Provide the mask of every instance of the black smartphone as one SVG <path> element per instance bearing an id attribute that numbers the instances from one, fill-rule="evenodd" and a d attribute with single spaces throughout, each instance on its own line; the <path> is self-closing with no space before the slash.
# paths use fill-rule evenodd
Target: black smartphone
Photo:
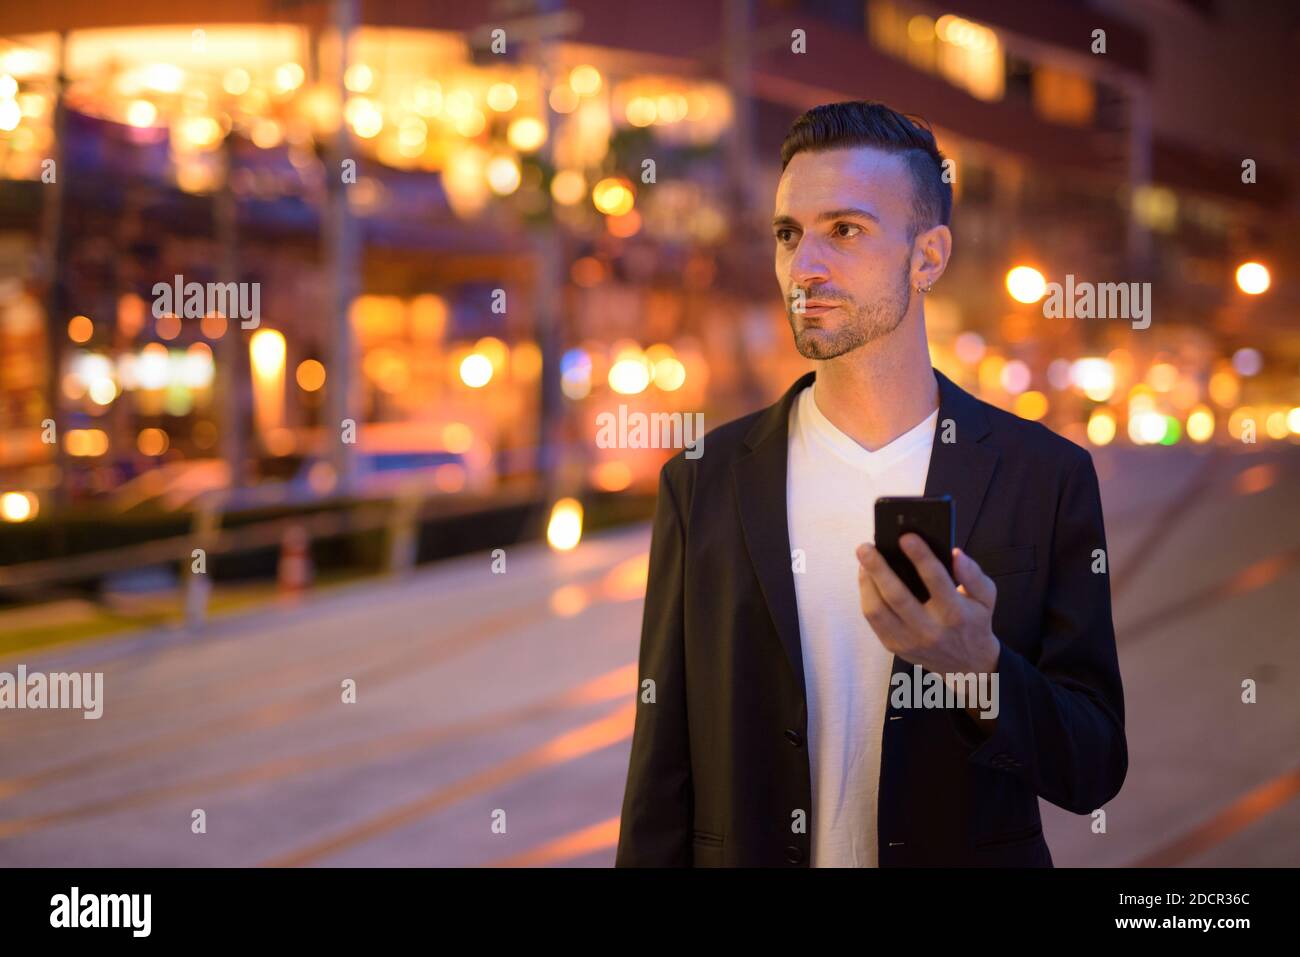
<path id="1" fill-rule="evenodd" d="M 929 593 L 910 559 L 900 546 L 899 538 L 908 531 L 917 534 L 926 542 L 948 573 L 953 578 L 952 553 L 954 545 L 955 504 L 949 495 L 942 496 L 882 497 L 875 500 L 875 545 L 891 568 L 922 604 L 930 598 Z"/>

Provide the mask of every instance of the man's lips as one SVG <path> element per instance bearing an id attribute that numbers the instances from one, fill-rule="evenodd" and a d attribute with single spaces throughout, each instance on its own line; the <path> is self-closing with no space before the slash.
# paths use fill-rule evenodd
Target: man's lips
<path id="1" fill-rule="evenodd" d="M 804 303 L 804 308 L 797 314 L 806 315 L 818 315 L 838 307 L 838 303 L 814 300 L 809 300 Z"/>

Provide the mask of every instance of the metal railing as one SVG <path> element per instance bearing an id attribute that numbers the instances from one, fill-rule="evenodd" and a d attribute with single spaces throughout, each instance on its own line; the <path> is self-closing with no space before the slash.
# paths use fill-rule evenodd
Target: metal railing
<path id="1" fill-rule="evenodd" d="M 181 569 L 186 626 L 196 628 L 205 621 L 212 580 L 205 567 L 208 559 L 217 555 L 236 554 L 285 545 L 288 536 L 300 539 L 305 547 L 320 539 L 381 531 L 386 535 L 385 573 L 400 576 L 415 565 L 420 525 L 427 521 L 451 519 L 537 503 L 535 490 L 525 488 L 496 491 L 490 495 L 462 494 L 441 497 L 424 488 L 412 488 L 384 498 L 319 500 L 313 503 L 329 510 L 303 515 L 284 515 L 223 528 L 225 496 L 218 492 L 198 501 L 189 533 L 71 556 L 0 566 L 0 592 L 49 588 L 58 584 L 176 562 Z M 196 561 L 204 571 L 194 572 Z"/>

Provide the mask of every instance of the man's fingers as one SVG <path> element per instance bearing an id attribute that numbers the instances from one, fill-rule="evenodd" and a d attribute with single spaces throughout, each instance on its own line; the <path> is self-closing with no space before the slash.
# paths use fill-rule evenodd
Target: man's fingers
<path id="1" fill-rule="evenodd" d="M 958 582 L 962 585 L 969 596 L 990 610 L 994 608 L 997 590 L 995 582 L 981 570 L 977 562 L 961 549 L 954 549 L 954 573 Z"/>
<path id="2" fill-rule="evenodd" d="M 863 564 L 885 602 L 907 628 L 918 635 L 926 634 L 932 629 L 933 623 L 918 600 L 898 577 L 875 546 L 868 546 Z"/>
<path id="3" fill-rule="evenodd" d="M 956 584 L 930 548 L 921 537 L 913 533 L 908 533 L 900 537 L 900 545 L 912 562 L 928 591 L 938 610 L 951 614 L 960 612 L 960 607 L 956 599 Z"/>
<path id="4" fill-rule="evenodd" d="M 875 586 L 865 566 L 867 545 L 862 545 L 856 550 L 859 561 L 858 577 L 860 593 L 860 601 L 863 615 L 869 619 L 878 613 L 882 609 L 888 610 L 887 606 Z"/>
<path id="5" fill-rule="evenodd" d="M 860 564 L 858 575 L 861 605 L 864 617 L 878 637 L 888 644 L 900 641 L 906 630 L 902 622 L 882 597 L 874 580 L 864 564 Z"/>

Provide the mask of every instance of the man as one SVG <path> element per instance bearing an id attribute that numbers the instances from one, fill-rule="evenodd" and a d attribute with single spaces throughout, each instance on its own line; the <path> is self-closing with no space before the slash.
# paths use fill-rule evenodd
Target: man
<path id="1" fill-rule="evenodd" d="M 661 471 L 641 640 L 638 703 L 617 855 L 617 866 L 1053 866 L 1039 817 L 1038 797 L 1078 814 L 1089 814 L 1117 795 L 1128 769 L 1123 702 L 1112 623 L 1098 480 L 1088 452 L 1039 425 L 998 410 L 966 393 L 929 365 L 923 297 L 943 274 L 951 251 L 951 190 L 930 130 L 880 104 L 851 101 L 817 107 L 798 119 L 784 142 L 773 229 L 776 267 L 797 349 L 817 364 L 774 405 L 711 431 L 700 458 L 673 457 Z M 901 541 L 931 595 L 922 605 L 871 545 L 877 496 L 951 495 L 955 502 L 954 581 L 918 537 L 906 534 Z M 995 707 L 916 707 L 912 692 L 893 697 L 895 685 L 923 676 L 981 675 L 996 692 Z"/>

